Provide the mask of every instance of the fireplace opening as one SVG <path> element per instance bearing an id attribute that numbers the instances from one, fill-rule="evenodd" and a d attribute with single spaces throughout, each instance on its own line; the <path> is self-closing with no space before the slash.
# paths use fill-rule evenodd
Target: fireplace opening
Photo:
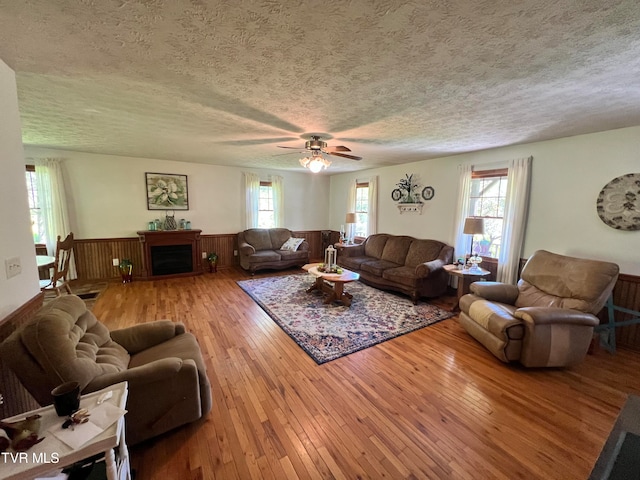
<path id="1" fill-rule="evenodd" d="M 159 275 L 168 275 L 184 273 L 189 273 L 193 271 L 192 249 L 192 245 L 187 244 L 185 245 L 171 245 L 151 246 L 151 261 L 152 273 L 154 276 Z"/>

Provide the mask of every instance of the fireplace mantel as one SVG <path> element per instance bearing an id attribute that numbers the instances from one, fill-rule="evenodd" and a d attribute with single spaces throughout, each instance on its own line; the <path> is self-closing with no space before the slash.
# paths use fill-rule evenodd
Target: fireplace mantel
<path id="1" fill-rule="evenodd" d="M 141 279 L 165 278 L 180 277 L 198 275 L 203 273 L 202 266 L 201 244 L 200 235 L 202 230 L 175 230 L 171 231 L 139 231 L 137 232 L 141 246 L 143 263 L 141 271 Z M 152 247 L 161 246 L 174 246 L 177 245 L 191 245 L 192 271 L 188 272 L 164 275 L 154 275 L 152 268 Z"/>

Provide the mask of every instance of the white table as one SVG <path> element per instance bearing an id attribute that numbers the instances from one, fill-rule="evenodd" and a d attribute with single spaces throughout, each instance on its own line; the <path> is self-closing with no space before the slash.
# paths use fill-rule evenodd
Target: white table
<path id="1" fill-rule="evenodd" d="M 59 417 L 55 412 L 54 407 L 51 405 L 6 419 L 6 421 L 16 421 L 34 414 L 41 414 L 40 436 L 46 438 L 21 455 L 14 453 L 13 458 L 8 455 L 0 455 L 0 478 L 7 480 L 31 480 L 38 476 L 58 470 L 82 460 L 104 452 L 108 480 L 130 480 L 129 456 L 124 436 L 125 417 L 123 416 L 100 434 L 96 436 L 78 448 L 73 449 L 49 432 L 50 428 L 63 423 L 65 417 Z M 128 392 L 127 382 L 123 382 L 89 394 L 81 396 L 80 408 L 92 409 L 97 406 L 97 401 L 100 395 L 111 390 L 114 396 L 105 401 L 125 410 Z M 82 424 L 75 428 L 82 428 Z"/>

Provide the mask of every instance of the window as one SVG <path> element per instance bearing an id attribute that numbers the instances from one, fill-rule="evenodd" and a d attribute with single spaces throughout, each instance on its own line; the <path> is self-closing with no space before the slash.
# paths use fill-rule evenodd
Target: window
<path id="1" fill-rule="evenodd" d="M 274 204 L 272 182 L 265 182 L 261 181 L 260 184 L 259 195 L 258 218 L 258 228 L 271 228 L 275 227 L 275 219 Z"/>
<path id="2" fill-rule="evenodd" d="M 356 221 L 354 233 L 354 237 L 367 237 L 369 213 L 369 183 L 357 183 L 356 186 L 356 206 L 355 204 Z"/>
<path id="3" fill-rule="evenodd" d="M 44 217 L 44 213 L 42 208 L 38 190 L 38 183 L 36 178 L 35 167 L 32 165 L 26 165 L 26 181 L 31 220 L 33 238 L 35 244 L 45 244 L 47 240 L 46 235 Z"/>
<path id="4" fill-rule="evenodd" d="M 506 202 L 508 168 L 492 170 L 478 171 L 472 172 L 470 199 L 468 216 L 480 217 L 484 218 L 484 228 L 485 232 L 483 236 L 475 235 L 472 250 L 485 257 L 498 258 L 502 242 L 503 221 Z"/>

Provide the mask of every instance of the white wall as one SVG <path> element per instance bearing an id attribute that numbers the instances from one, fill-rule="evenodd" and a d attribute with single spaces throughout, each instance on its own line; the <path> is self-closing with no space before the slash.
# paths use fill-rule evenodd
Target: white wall
<path id="1" fill-rule="evenodd" d="M 549 141 L 507 147 L 348 174 L 331 176 L 331 195 L 330 228 L 337 230 L 344 221 L 349 183 L 353 178 L 364 178 L 376 173 L 379 177 L 379 208 L 378 231 L 395 234 L 406 234 L 421 238 L 431 238 L 453 243 L 454 220 L 457 191 L 457 166 L 461 164 L 483 165 L 490 169 L 495 164 L 517 158 L 533 156 L 531 203 L 523 256 L 528 258 L 535 250 L 544 249 L 563 254 L 612 261 L 619 264 L 623 273 L 640 275 L 640 231 L 619 231 L 606 226 L 596 214 L 596 200 L 601 189 L 612 179 L 627 173 L 640 173 L 640 126 Z M 399 214 L 395 203 L 391 198 L 391 191 L 406 173 L 416 174 L 421 185 L 432 185 L 436 196 L 425 204 L 422 215 L 412 214 Z"/>
<path id="2" fill-rule="evenodd" d="M 175 210 L 176 221 L 182 218 L 192 221 L 192 229 L 201 229 L 204 234 L 235 233 L 244 229 L 244 181 L 242 173 L 245 169 L 173 161 L 133 158 L 37 148 L 25 147 L 26 159 L 51 157 L 63 159 L 63 167 L 68 200 L 70 207 L 71 227 L 76 239 L 133 237 L 136 231 L 146 229 L 148 221 L 158 218 L 164 219 L 165 211 L 148 211 L 146 203 L 145 172 L 179 174 L 188 175 L 189 211 Z M 312 230 L 325 228 L 328 222 L 329 182 L 328 176 L 316 176 L 306 173 L 281 172 L 262 170 L 250 170 L 260 175 L 262 180 L 268 180 L 270 173 L 283 176 L 285 202 L 284 225 L 293 230 Z"/>
<path id="3" fill-rule="evenodd" d="M 29 207 L 26 186 L 21 135 L 21 124 L 19 115 L 15 74 L 5 63 L 0 60 L 0 175 L 2 187 L 0 191 L 0 217 L 2 224 L 0 228 L 0 321 L 39 293 L 39 284 L 33 239 L 31 232 Z M 7 279 L 5 268 L 5 260 L 16 257 L 21 261 L 22 274 Z"/>

